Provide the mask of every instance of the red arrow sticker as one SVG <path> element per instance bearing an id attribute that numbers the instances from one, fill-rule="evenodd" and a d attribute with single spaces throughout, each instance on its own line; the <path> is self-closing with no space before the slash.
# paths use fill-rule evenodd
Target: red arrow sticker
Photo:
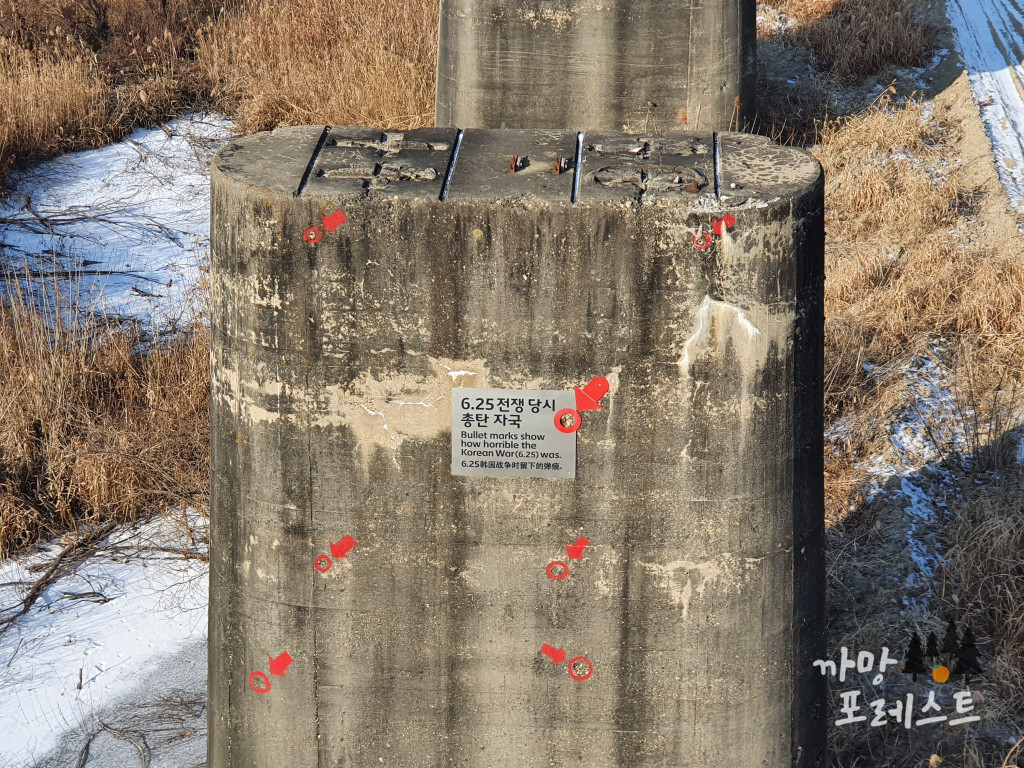
<path id="1" fill-rule="evenodd" d="M 607 379 L 599 376 L 592 379 L 582 390 L 578 387 L 575 387 L 576 406 L 576 411 L 593 410 L 599 410 L 601 407 L 598 401 L 607 393 L 609 386 Z"/>
<path id="2" fill-rule="evenodd" d="M 590 542 L 585 536 L 580 536 L 573 545 L 566 545 L 566 550 L 570 560 L 582 560 L 584 551 L 589 546 Z"/>
<path id="3" fill-rule="evenodd" d="M 285 671 L 293 661 L 293 659 L 288 652 L 282 652 L 277 658 L 269 658 L 269 670 L 272 675 L 285 677 Z"/>
<path id="4" fill-rule="evenodd" d="M 347 220 L 347 215 L 340 209 L 322 218 L 322 224 L 326 230 L 332 233 L 336 231 L 340 225 L 344 224 Z"/>
<path id="5" fill-rule="evenodd" d="M 546 643 L 542 645 L 540 652 L 550 658 L 552 664 L 558 664 L 564 662 L 566 658 L 566 654 L 564 648 L 556 648 Z"/>
<path id="6" fill-rule="evenodd" d="M 332 556 L 336 558 L 345 558 L 350 551 L 357 545 L 357 541 L 350 535 L 346 535 L 341 540 L 330 544 L 331 552 Z"/>
<path id="7" fill-rule="evenodd" d="M 735 217 L 731 214 L 726 214 L 721 220 L 715 219 L 713 221 L 713 233 L 719 236 L 723 235 L 724 231 L 735 225 L 736 221 Z"/>
<path id="8" fill-rule="evenodd" d="M 596 402 L 601 400 L 608 391 L 610 386 L 608 380 L 600 375 L 591 379 L 591 381 L 584 387 L 583 392 L 593 399 Z"/>

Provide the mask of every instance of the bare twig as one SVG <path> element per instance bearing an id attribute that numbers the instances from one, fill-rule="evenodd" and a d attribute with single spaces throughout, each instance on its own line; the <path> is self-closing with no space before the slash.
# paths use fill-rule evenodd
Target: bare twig
<path id="1" fill-rule="evenodd" d="M 25 643 L 23 638 L 19 640 L 19 643 L 14 653 L 12 654 L 5 667 L 5 669 L 9 668 L 14 659 L 17 655 L 21 647 Z"/>
<path id="2" fill-rule="evenodd" d="M 98 591 L 93 591 L 82 593 L 74 593 L 61 591 L 60 594 L 71 599 L 85 599 L 91 602 L 104 603 L 108 602 L 111 600 Z"/>
<path id="3" fill-rule="evenodd" d="M 199 560 L 203 562 L 209 562 L 209 554 L 202 552 L 169 547 L 134 545 L 115 545 L 103 548 L 106 550 L 115 551 L 133 551 L 140 552 L 144 551 L 157 552 L 179 555 L 187 559 Z"/>
<path id="4" fill-rule="evenodd" d="M 109 732 L 116 738 L 132 742 L 139 751 L 143 766 L 143 768 L 148 768 L 151 754 L 148 747 L 138 733 L 116 728 L 106 725 L 103 721 L 99 721 L 100 725 Z"/>
<path id="5" fill-rule="evenodd" d="M 28 268 L 20 268 L 12 267 L 11 272 L 15 275 L 24 274 L 34 278 L 72 278 L 82 276 L 95 276 L 108 277 L 113 276 L 144 280 L 162 285 L 167 285 L 163 281 L 131 271 L 116 270 L 88 269 L 55 270 L 41 271 Z"/>
<path id="6" fill-rule="evenodd" d="M 10 627 L 16 619 L 28 612 L 45 589 L 52 584 L 77 561 L 81 559 L 94 549 L 96 543 L 115 529 L 116 523 L 108 522 L 63 549 L 51 563 L 44 574 L 35 583 L 23 600 L 21 608 L 11 616 L 0 621 L 0 635 Z"/>
<path id="7" fill-rule="evenodd" d="M 83 768 L 88 758 L 89 750 L 91 743 L 98 734 L 100 732 L 96 732 L 89 735 L 79 754 L 76 764 L 76 768 Z"/>

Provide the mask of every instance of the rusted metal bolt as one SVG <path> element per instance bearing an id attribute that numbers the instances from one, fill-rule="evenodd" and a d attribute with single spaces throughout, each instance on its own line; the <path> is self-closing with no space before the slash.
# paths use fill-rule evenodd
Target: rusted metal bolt
<path id="1" fill-rule="evenodd" d="M 509 164 L 507 172 L 510 173 L 515 173 L 525 168 L 528 162 L 528 156 L 519 156 L 517 155 L 510 158 Z"/>

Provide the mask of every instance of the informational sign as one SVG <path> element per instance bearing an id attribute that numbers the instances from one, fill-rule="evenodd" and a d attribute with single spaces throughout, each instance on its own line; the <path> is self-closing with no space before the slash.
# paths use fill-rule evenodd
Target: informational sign
<path id="1" fill-rule="evenodd" d="M 452 395 L 452 475 L 563 478 L 576 478 L 576 429 L 568 430 L 564 423 L 560 429 L 555 416 L 576 407 L 576 397 L 571 390 L 526 390 L 454 388 Z"/>

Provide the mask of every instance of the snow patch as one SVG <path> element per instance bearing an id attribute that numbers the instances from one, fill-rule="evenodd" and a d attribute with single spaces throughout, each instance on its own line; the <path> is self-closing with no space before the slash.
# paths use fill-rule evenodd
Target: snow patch
<path id="1" fill-rule="evenodd" d="M 28 268 L 40 275 L 73 275 L 66 279 L 68 297 L 81 309 L 140 319 L 149 326 L 189 322 L 195 315 L 192 300 L 209 258 L 209 169 L 211 157 L 231 135 L 231 123 L 218 116 L 194 114 L 150 130 L 137 130 L 122 141 L 99 149 L 68 154 L 15 175 L 9 196 L 0 201 L 0 263 L 7 268 Z"/>
<path id="2" fill-rule="evenodd" d="M 190 546 L 169 517 L 159 517 L 133 531 L 112 533 L 100 547 L 101 552 L 80 563 L 45 590 L 30 611 L 17 619 L 0 637 L 0 755 L 0 765 L 25 765 L 56 746 L 60 734 L 90 721 L 90 714 L 130 691 L 159 658 L 172 655 L 185 644 L 207 638 L 208 564 L 196 559 L 183 559 L 180 555 L 136 549 L 140 547 L 163 547 L 179 549 Z M 21 602 L 32 584 L 42 575 L 28 570 L 31 565 L 50 563 L 63 545 L 54 541 L 32 555 L 0 561 L 0 619 Z M 190 511 L 187 525 L 205 541 L 205 520 Z M 205 552 L 205 545 L 198 545 L 196 551 Z"/>
<path id="3" fill-rule="evenodd" d="M 1024 145 L 1021 138 L 1024 133 L 1024 64 L 1016 53 L 1024 48 L 1024 14 L 1015 0 L 948 0 L 947 13 L 954 29 L 957 44 L 969 73 L 975 100 L 979 106 L 996 154 L 998 171 L 1012 205 L 1020 212 L 1024 212 Z"/>
<path id="4" fill-rule="evenodd" d="M 895 477 L 899 481 L 896 489 L 890 491 L 903 507 L 904 515 L 901 526 L 915 571 L 907 575 L 904 582 L 907 593 L 902 600 L 904 605 L 927 605 L 932 593 L 930 581 L 943 560 L 938 535 L 947 505 L 943 499 L 946 494 L 952 494 L 955 486 L 951 472 L 940 465 L 947 457 L 967 455 L 970 449 L 965 423 L 971 416 L 970 410 L 961 408 L 952 393 L 946 372 L 938 363 L 928 357 L 915 357 L 912 361 L 896 370 L 866 363 L 862 367 L 869 376 L 879 378 L 895 374 L 905 376 L 908 404 L 897 412 L 886 428 L 891 450 L 862 463 L 860 467 L 876 478 L 867 494 L 869 502 L 884 491 L 882 486 Z M 842 439 L 853 430 L 841 421 L 826 430 L 826 438 L 834 442 Z M 941 350 L 937 347 L 932 350 L 938 355 Z"/>

